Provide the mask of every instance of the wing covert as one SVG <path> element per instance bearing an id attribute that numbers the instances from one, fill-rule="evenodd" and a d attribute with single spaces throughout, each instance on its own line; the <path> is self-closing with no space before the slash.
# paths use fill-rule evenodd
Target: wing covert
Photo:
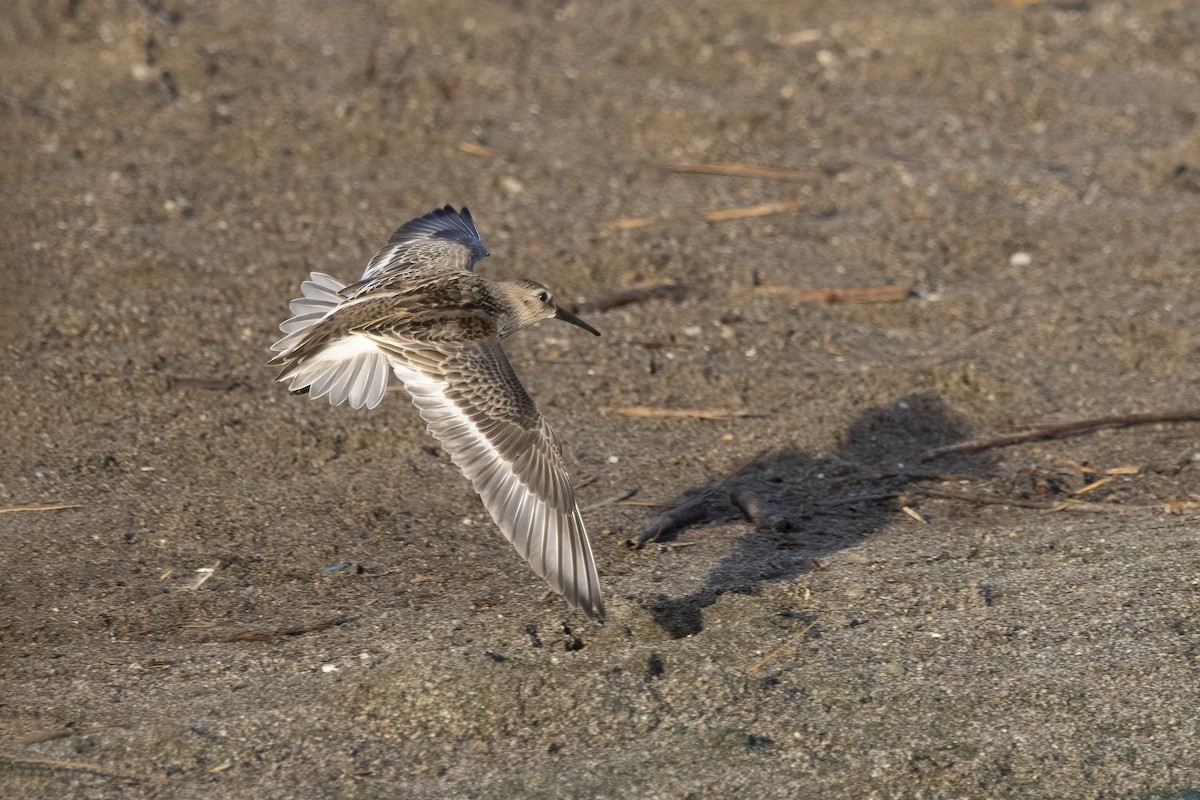
<path id="1" fill-rule="evenodd" d="M 367 266 L 359 282 L 347 288 L 344 293 L 351 297 L 367 286 L 373 287 L 395 276 L 430 270 L 472 270 L 478 260 L 489 255 L 468 209 L 464 207 L 459 211 L 448 205 L 406 223 L 396 230 Z"/>

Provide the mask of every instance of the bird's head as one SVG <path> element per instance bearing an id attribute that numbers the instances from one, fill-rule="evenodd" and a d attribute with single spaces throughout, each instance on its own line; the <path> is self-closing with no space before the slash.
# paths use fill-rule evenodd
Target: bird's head
<path id="1" fill-rule="evenodd" d="M 599 336 L 600 332 L 580 318 L 558 305 L 550 291 L 545 287 L 531 280 L 521 280 L 501 283 L 510 319 L 509 330 L 501 330 L 501 337 L 543 319 L 556 318 L 565 321 Z"/>

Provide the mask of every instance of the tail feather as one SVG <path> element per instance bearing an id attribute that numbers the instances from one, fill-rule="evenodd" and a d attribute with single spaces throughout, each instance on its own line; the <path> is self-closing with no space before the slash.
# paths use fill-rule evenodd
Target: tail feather
<path id="1" fill-rule="evenodd" d="M 366 337 L 352 333 L 330 336 L 327 342 L 318 344 L 321 337 L 330 335 L 318 329 L 320 324 L 331 316 L 345 299 L 339 293 L 345 286 L 337 279 L 321 273 L 312 273 L 301 285 L 302 297 L 291 301 L 289 308 L 294 315 L 279 326 L 285 335 L 271 346 L 277 354 L 270 363 L 283 367 L 276 381 L 287 382 L 292 393 L 308 392 L 313 399 L 326 395 L 333 406 L 348 401 L 353 408 L 372 408 L 382 402 L 391 368 L 388 358 Z"/>
<path id="2" fill-rule="evenodd" d="M 291 333 L 297 331 L 304 331 L 322 320 L 327 314 L 323 312 L 311 312 L 292 317 L 285 321 L 279 326 L 281 331 L 285 333 Z"/>
<path id="3" fill-rule="evenodd" d="M 302 297 L 290 301 L 289 308 L 293 314 L 302 315 L 315 312 L 326 313 L 346 299 L 338 294 L 346 286 L 331 276 L 321 273 L 311 273 L 309 280 L 302 282 L 301 287 Z"/>

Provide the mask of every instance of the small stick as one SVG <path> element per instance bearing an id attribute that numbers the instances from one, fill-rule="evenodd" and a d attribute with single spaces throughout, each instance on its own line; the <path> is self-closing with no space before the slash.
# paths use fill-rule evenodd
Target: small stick
<path id="1" fill-rule="evenodd" d="M 1082 495 L 1108 483 L 1116 479 L 1112 476 L 1107 476 L 1096 480 L 1078 489 L 1073 492 L 1074 495 Z"/>
<path id="2" fill-rule="evenodd" d="M 793 201 L 783 201 L 736 208 L 721 209 L 705 212 L 704 218 L 709 221 L 726 221 L 761 217 L 794 211 L 800 208 L 800 203 Z"/>
<path id="3" fill-rule="evenodd" d="M 19 736 L 13 739 L 11 743 L 23 746 L 42 743 L 70 737 L 76 734 L 76 731 L 65 729 L 58 730 L 35 730 Z"/>
<path id="4" fill-rule="evenodd" d="M 339 616 L 312 624 L 272 629 L 255 629 L 245 630 L 220 639 L 208 640 L 223 643 L 258 642 L 278 643 L 282 637 L 295 637 L 309 633 L 323 631 L 335 626 L 339 626 L 352 622 L 354 618 L 347 616 Z"/>
<path id="5" fill-rule="evenodd" d="M 1159 505 L 1139 505 L 1087 502 L 1079 501 L 1069 498 L 1057 503 L 1038 502 L 976 494 L 959 493 L 928 489 L 916 489 L 914 493 L 928 497 L 974 503 L 984 505 L 999 505 L 1035 509 L 1047 512 L 1068 511 L 1078 511 L 1104 513 L 1119 513 L 1159 509 Z"/>
<path id="6" fill-rule="evenodd" d="M 642 217 L 638 218 L 623 218 L 604 223 L 599 226 L 601 229 L 622 230 L 636 229 L 650 225 L 657 221 L 657 217 Z"/>
<path id="7" fill-rule="evenodd" d="M 618 290 L 580 305 L 579 312 L 601 312 L 637 303 L 660 299 L 681 302 L 688 294 L 687 287 L 669 282 L 663 282 L 639 286 L 634 286 Z"/>
<path id="8" fill-rule="evenodd" d="M 153 774 L 141 775 L 107 768 L 99 764 L 88 762 L 74 761 L 21 755 L 0 751 L 0 762 L 6 762 L 15 766 L 39 767 L 49 769 L 83 772 L 101 776 L 135 780 L 157 780 L 161 777 Z"/>
<path id="9" fill-rule="evenodd" d="M 936 489 L 918 488 L 913 490 L 913 493 L 927 497 L 968 502 L 983 505 L 1003 505 L 1044 510 L 1050 510 L 1059 507 L 1061 503 L 1048 503 L 985 495 L 976 493 L 956 492 Z"/>
<path id="10" fill-rule="evenodd" d="M 240 632 L 218 641 L 222 643 L 263 642 L 274 644 L 278 643 L 280 639 L 279 635 L 275 632 L 255 629 Z"/>
<path id="11" fill-rule="evenodd" d="M 904 285 L 876 285 L 838 288 L 816 289 L 807 289 L 771 284 L 758 284 L 751 289 L 756 294 L 782 296 L 797 302 L 816 302 L 825 304 L 846 303 L 899 302 L 909 298 L 912 293 L 911 287 Z"/>
<path id="12" fill-rule="evenodd" d="M 635 545 L 635 549 L 640 549 L 650 542 L 657 541 L 661 536 L 690 525 L 704 518 L 707 512 L 707 503 L 716 491 L 707 491 L 678 506 L 663 513 L 648 527 L 643 531 Z"/>
<path id="13" fill-rule="evenodd" d="M 19 512 L 32 512 L 49 511 L 80 508 L 82 505 L 63 504 L 58 505 L 28 506 L 0 508 L 0 513 Z"/>
<path id="14" fill-rule="evenodd" d="M 879 493 L 858 495 L 821 501 L 817 501 L 814 505 L 825 508 L 843 505 L 849 505 L 864 502 L 873 502 L 901 497 L 905 494 L 901 492 L 891 492 L 887 493 Z"/>
<path id="15" fill-rule="evenodd" d="M 1143 511 L 1156 511 L 1163 510 L 1162 504 L 1132 504 L 1078 501 L 1073 499 L 1068 499 L 1047 511 L 1073 511 L 1103 513 L 1119 513 Z"/>
<path id="16" fill-rule="evenodd" d="M 655 541 L 662 536 L 687 526 L 704 518 L 707 512 L 707 504 L 730 480 L 766 454 L 770 448 L 759 451 L 753 458 L 744 462 L 731 472 L 715 486 L 702 492 L 698 495 L 678 506 L 663 513 L 648 527 L 644 530 L 634 545 L 634 549 L 640 549 L 649 542 Z"/>
<path id="17" fill-rule="evenodd" d="M 241 385 L 239 381 L 233 378 L 213 378 L 169 376 L 167 380 L 167 390 L 184 389 L 193 389 L 209 391 L 231 391 Z"/>
<path id="18" fill-rule="evenodd" d="M 1043 426 L 1007 434 L 971 440 L 929 450 L 920 456 L 920 460 L 926 461 L 952 454 L 969 453 L 1026 442 L 1065 437 L 1094 431 L 1100 429 L 1159 423 L 1200 421 L 1200 409 L 1174 412 L 1164 412 L 1111 416 Z"/>
<path id="19" fill-rule="evenodd" d="M 730 501 L 743 515 L 747 520 L 758 528 L 778 531 L 787 530 L 790 526 L 790 522 L 787 517 L 771 512 L 765 508 L 761 498 L 749 492 L 734 491 L 729 494 Z"/>
<path id="20" fill-rule="evenodd" d="M 347 616 L 336 616 L 323 621 L 307 625 L 296 626 L 280 629 L 279 634 L 286 636 L 297 636 L 313 632 L 318 632 L 326 630 L 330 628 L 340 626 L 352 622 L 354 618 Z"/>
<path id="21" fill-rule="evenodd" d="M 945 482 L 956 482 L 973 481 L 993 476 L 958 473 L 928 472 L 911 470 L 901 472 L 883 473 L 873 476 L 874 481 L 892 478 L 899 478 L 907 481 L 928 480 L 935 480 Z"/>
<path id="22" fill-rule="evenodd" d="M 502 157 L 501 153 L 495 149 L 476 143 L 468 141 L 460 141 L 457 146 L 460 151 L 472 155 L 487 158 L 497 159 Z"/>
<path id="23" fill-rule="evenodd" d="M 636 487 L 621 493 L 601 500 L 587 506 L 580 510 L 580 514 L 587 514 L 595 511 L 624 501 L 636 495 L 641 487 Z"/>
<path id="24" fill-rule="evenodd" d="M 675 409 L 656 407 L 640 406 L 606 407 L 599 408 L 600 413 L 615 413 L 623 416 L 643 418 L 674 418 L 679 417 L 718 420 L 724 420 L 741 417 L 747 417 L 751 413 L 746 409 Z"/>
<path id="25" fill-rule="evenodd" d="M 808 170 L 791 170 L 741 163 L 660 162 L 653 165 L 667 171 L 683 173 L 721 175 L 725 176 L 763 178 L 788 181 L 807 182 L 820 180 L 824 177 L 821 172 Z"/>
<path id="26" fill-rule="evenodd" d="M 381 43 L 383 32 L 378 30 L 372 39 L 368 50 L 364 72 L 364 76 L 367 83 L 373 83 L 377 74 L 378 58 L 378 53 Z"/>
<path id="27" fill-rule="evenodd" d="M 747 672 L 752 673 L 786 650 L 791 651 L 795 651 L 795 646 L 791 643 L 803 638 L 816 624 L 814 620 L 788 641 L 773 650 L 752 666 L 748 668 Z"/>
<path id="28" fill-rule="evenodd" d="M 744 516 L 750 522 L 758 526 L 762 526 L 764 517 L 761 500 L 756 496 L 747 492 L 735 491 L 730 494 L 730 501 Z"/>
<path id="29" fill-rule="evenodd" d="M 820 41 L 823 36 L 823 32 L 819 29 L 803 29 L 779 36 L 777 39 L 771 38 L 772 43 L 785 46 L 795 46 Z"/>

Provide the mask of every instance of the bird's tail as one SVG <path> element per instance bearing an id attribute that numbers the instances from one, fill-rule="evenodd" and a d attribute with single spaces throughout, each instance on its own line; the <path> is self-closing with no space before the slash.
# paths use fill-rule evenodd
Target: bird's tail
<path id="1" fill-rule="evenodd" d="M 278 354 L 268 363 L 283 367 L 276 381 L 287 382 L 292 393 L 309 393 L 313 400 L 326 395 L 333 406 L 348 401 L 353 408 L 374 408 L 383 400 L 391 367 L 386 355 L 367 337 L 352 333 L 334 333 L 321 324 L 330 318 L 345 299 L 339 293 L 346 285 L 327 274 L 313 273 L 301 285 L 302 297 L 292 300 L 289 306 L 293 316 L 281 323 L 280 329 L 285 335 L 270 348 Z"/>

